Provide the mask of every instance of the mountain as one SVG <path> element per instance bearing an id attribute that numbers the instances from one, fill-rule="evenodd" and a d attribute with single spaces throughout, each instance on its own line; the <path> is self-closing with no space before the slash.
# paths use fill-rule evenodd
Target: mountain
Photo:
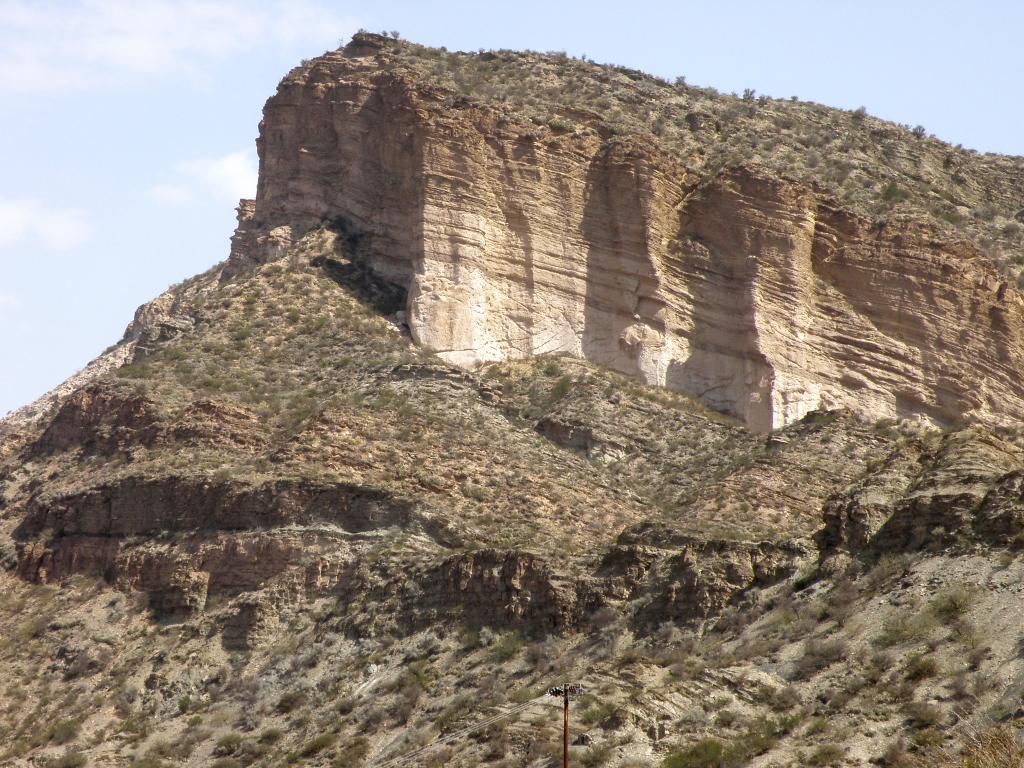
<path id="1" fill-rule="evenodd" d="M 1024 678 L 1019 622 L 1024 506 L 1022 237 L 1024 160 L 969 152 L 869 116 L 790 100 L 729 96 L 555 53 L 454 53 L 360 32 L 349 44 L 290 71 L 263 110 L 257 199 L 241 201 L 228 259 L 140 308 L 122 340 L 66 384 L 0 423 L 0 683 L 0 760 L 12 765 L 550 765 L 561 753 L 561 703 L 545 691 L 569 681 L 585 685 L 573 706 L 573 764 L 600 766 L 938 765 L 959 743 L 1014 747 L 994 721 L 1016 721 Z"/>

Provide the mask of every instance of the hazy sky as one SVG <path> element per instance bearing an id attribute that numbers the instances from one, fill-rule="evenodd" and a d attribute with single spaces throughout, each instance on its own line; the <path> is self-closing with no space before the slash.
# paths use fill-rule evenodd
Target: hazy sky
<path id="1" fill-rule="evenodd" d="M 924 127 L 941 138 L 983 151 L 1024 154 L 1024 59 L 1019 38 L 1024 27 L 1024 2 L 879 1 L 617 2 L 453 2 L 193 0 L 0 0 L 0 415 L 35 398 L 68 376 L 120 337 L 138 304 L 226 257 L 237 198 L 255 193 L 255 137 L 263 103 L 290 67 L 346 40 L 355 29 L 396 30 L 408 40 L 455 49 L 512 48 L 559 50 L 739 93 L 745 88 L 780 97 L 795 96 L 843 108 L 865 106 L 874 115 Z"/>

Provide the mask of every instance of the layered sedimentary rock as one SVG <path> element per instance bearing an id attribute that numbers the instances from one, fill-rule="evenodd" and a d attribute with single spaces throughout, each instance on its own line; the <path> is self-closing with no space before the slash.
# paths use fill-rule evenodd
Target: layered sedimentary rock
<path id="1" fill-rule="evenodd" d="M 933 439 L 934 446 L 908 440 L 853 485 L 829 499 L 823 509 L 824 526 L 819 535 L 823 560 L 838 554 L 877 553 L 960 546 L 1020 547 L 1024 524 L 1022 509 L 1022 479 L 1024 475 L 1024 456 L 1019 446 L 977 426 Z"/>
<path id="2" fill-rule="evenodd" d="M 897 217 L 882 227 L 856 216 L 812 189 L 753 166 L 732 169 L 701 181 L 651 139 L 614 137 L 597 122 L 569 133 L 518 121 L 495 108 L 456 98 L 389 66 L 389 54 L 370 36 L 294 70 L 267 103 L 259 137 L 260 177 L 256 202 L 243 201 L 227 273 L 271 258 L 307 227 L 327 222 L 345 234 L 350 250 L 379 275 L 407 289 L 406 319 L 415 340 L 460 366 L 547 353 L 568 353 L 692 395 L 765 431 L 791 422 L 816 409 L 845 407 L 872 417 L 914 417 L 941 424 L 966 416 L 987 420 L 1024 414 L 1022 298 L 964 243 L 945 239 L 918 219 Z"/>

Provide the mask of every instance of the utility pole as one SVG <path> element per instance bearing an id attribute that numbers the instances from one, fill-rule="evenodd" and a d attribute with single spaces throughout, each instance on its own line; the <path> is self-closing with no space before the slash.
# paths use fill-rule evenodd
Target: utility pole
<path id="1" fill-rule="evenodd" d="M 563 768 L 568 768 L 569 740 L 569 705 L 570 697 L 575 697 L 582 693 L 584 687 L 580 684 L 570 684 L 566 683 L 561 686 L 550 687 L 547 693 L 551 696 L 563 698 Z"/>
<path id="2" fill-rule="evenodd" d="M 568 768 L 568 754 L 569 740 L 568 736 L 569 728 L 569 692 L 568 685 L 563 685 L 563 768 Z"/>

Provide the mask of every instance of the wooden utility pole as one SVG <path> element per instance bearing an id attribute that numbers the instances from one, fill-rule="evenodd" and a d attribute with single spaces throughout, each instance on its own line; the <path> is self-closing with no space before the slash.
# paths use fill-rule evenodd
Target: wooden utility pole
<path id="1" fill-rule="evenodd" d="M 582 684 L 570 684 L 566 683 L 561 686 L 556 686 L 549 689 L 548 694 L 555 697 L 561 697 L 563 701 L 563 768 L 568 768 L 569 742 L 569 702 L 571 697 L 578 696 L 583 690 Z"/>
<path id="2" fill-rule="evenodd" d="M 563 711 L 564 715 L 563 726 L 563 768 L 568 768 L 569 726 L 569 687 L 567 683 L 563 687 Z"/>

